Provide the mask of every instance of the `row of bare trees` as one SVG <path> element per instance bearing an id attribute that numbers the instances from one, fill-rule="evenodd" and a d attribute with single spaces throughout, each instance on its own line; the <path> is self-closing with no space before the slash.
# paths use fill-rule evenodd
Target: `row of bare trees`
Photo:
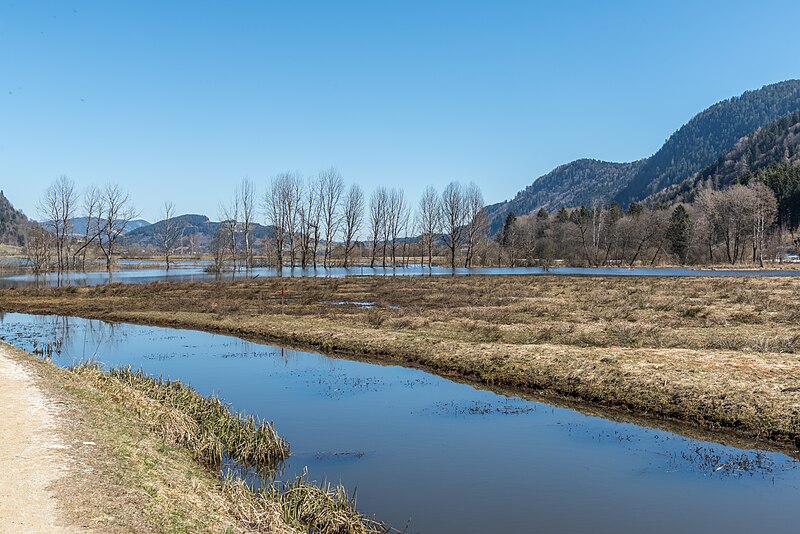
<path id="1" fill-rule="evenodd" d="M 90 186 L 80 194 L 73 180 L 62 175 L 48 187 L 37 205 L 39 214 L 51 235 L 38 230 L 29 237 L 30 244 L 25 248 L 36 273 L 48 269 L 51 262 L 59 273 L 73 269 L 85 269 L 87 253 L 91 247 L 99 250 L 104 257 L 107 270 L 111 270 L 114 255 L 118 253 L 120 239 L 130 222 L 138 215 L 128 193 L 116 184 L 108 184 L 102 187 Z M 82 216 L 86 222 L 83 228 L 75 228 L 74 220 Z M 55 251 L 55 259 L 50 252 L 51 246 Z"/>
<path id="2" fill-rule="evenodd" d="M 450 266 L 456 267 L 456 257 L 463 248 L 465 266 L 472 265 L 476 243 L 486 240 L 487 224 L 481 190 L 474 184 L 463 186 L 457 182 L 450 183 L 440 195 L 430 186 L 425 191 L 415 215 L 402 189 L 378 186 L 367 200 L 361 187 L 356 184 L 347 186 L 337 168 L 329 168 L 312 177 L 304 177 L 295 172 L 282 173 L 270 179 L 262 198 L 261 205 L 266 223 L 272 230 L 272 237 L 265 247 L 277 266 L 302 267 L 332 266 L 335 254 L 344 267 L 352 266 L 357 251 L 366 252 L 370 267 L 408 265 L 413 250 L 424 264 L 426 254 L 429 267 L 442 244 L 447 247 Z M 237 188 L 232 203 L 220 207 L 221 226 L 213 244 L 216 269 L 221 269 L 226 264 L 234 269 L 252 267 L 254 241 L 249 237 L 256 197 L 254 184 L 247 177 Z"/>
<path id="3" fill-rule="evenodd" d="M 487 222 L 482 194 L 475 184 L 450 183 L 440 194 L 430 185 L 424 192 L 415 213 L 402 189 L 378 186 L 367 199 L 359 184 L 347 185 L 338 170 L 332 167 L 308 178 L 291 171 L 272 177 L 261 197 L 253 180 L 245 178 L 236 186 L 232 200 L 219 206 L 219 228 L 210 245 L 215 269 L 251 270 L 258 252 L 266 251 L 278 267 L 329 267 L 336 261 L 347 267 L 366 256 L 370 266 L 407 266 L 412 255 L 419 256 L 420 263 L 432 266 L 434 257 L 446 250 L 449 266 L 455 267 L 463 252 L 463 266 L 472 266 L 479 245 L 486 242 Z M 63 175 L 47 189 L 37 208 L 50 233 L 30 234 L 29 255 L 35 271 L 46 270 L 51 263 L 59 272 L 86 268 L 87 254 L 92 251 L 102 255 L 109 270 L 119 250 L 123 234 L 137 214 L 128 194 L 115 183 L 101 187 L 91 186 L 80 193 L 72 180 Z M 185 229 L 172 200 L 163 204 L 155 236 L 156 245 L 168 270 L 177 251 L 185 239 Z M 254 225 L 262 215 L 273 234 L 266 244 L 253 236 Z M 75 224 L 76 219 L 86 221 L 82 226 Z"/>

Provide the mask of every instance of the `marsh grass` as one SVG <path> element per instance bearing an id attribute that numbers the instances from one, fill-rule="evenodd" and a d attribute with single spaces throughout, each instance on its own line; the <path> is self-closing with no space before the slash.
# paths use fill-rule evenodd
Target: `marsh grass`
<path id="1" fill-rule="evenodd" d="M 188 449 L 199 463 L 218 474 L 224 458 L 259 469 L 270 469 L 289 456 L 289 446 L 270 424 L 253 417 L 239 415 L 217 397 L 205 397 L 179 382 L 150 377 L 141 372 L 128 369 L 113 369 L 106 374 L 95 364 L 89 363 L 71 367 L 71 372 L 94 386 L 134 413 L 149 429 L 162 437 L 167 443 Z M 270 532 L 274 530 L 276 508 L 284 523 L 299 531 L 321 534 L 373 534 L 389 532 L 388 528 L 375 521 L 364 518 L 355 508 L 355 502 L 342 486 L 316 485 L 301 477 L 290 483 L 277 483 L 257 489 L 238 478 L 227 476 L 221 482 L 221 488 L 236 518 L 251 530 Z"/>
<path id="2" fill-rule="evenodd" d="M 170 442 L 189 449 L 198 461 L 211 469 L 219 469 L 225 456 L 243 464 L 262 469 L 272 468 L 281 460 L 289 457 L 289 444 L 278 435 L 269 423 L 250 416 L 243 416 L 235 413 L 217 397 L 204 397 L 180 382 L 151 378 L 141 372 L 128 369 L 113 369 L 108 373 L 102 372 L 97 366 L 89 364 L 76 367 L 73 371 L 89 378 L 135 411 L 139 417 Z"/>

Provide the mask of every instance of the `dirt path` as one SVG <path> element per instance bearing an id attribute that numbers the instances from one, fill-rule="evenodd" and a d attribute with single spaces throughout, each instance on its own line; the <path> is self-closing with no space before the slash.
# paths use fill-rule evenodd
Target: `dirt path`
<path id="1" fill-rule="evenodd" d="M 0 343 L 0 532 L 70 532 L 60 520 L 55 497 L 51 488 L 54 482 L 66 473 L 68 459 L 64 445 L 57 431 L 57 409 L 45 396 L 37 385 L 33 375 L 10 356 L 10 349 Z"/>

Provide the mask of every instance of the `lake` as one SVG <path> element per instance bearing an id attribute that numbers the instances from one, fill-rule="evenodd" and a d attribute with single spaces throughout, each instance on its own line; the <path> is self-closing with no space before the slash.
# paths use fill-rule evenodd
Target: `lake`
<path id="1" fill-rule="evenodd" d="M 591 268 L 559 267 L 546 270 L 540 267 L 483 267 L 450 269 L 445 267 L 426 268 L 416 264 L 401 268 L 363 267 L 341 268 L 343 267 L 295 269 L 256 268 L 248 272 L 227 272 L 219 274 L 206 272 L 203 264 L 180 264 L 169 270 L 161 268 L 123 268 L 110 274 L 105 271 L 69 272 L 59 276 L 53 273 L 37 277 L 28 273 L 0 277 L 0 288 L 71 285 L 85 286 L 112 283 L 131 283 L 135 284 L 170 281 L 175 282 L 201 282 L 262 277 L 333 277 L 356 276 L 407 276 L 484 275 L 565 275 L 598 276 L 733 277 L 737 276 L 754 277 L 800 276 L 800 270 L 763 269 L 739 269 L 697 270 L 685 268 Z"/>

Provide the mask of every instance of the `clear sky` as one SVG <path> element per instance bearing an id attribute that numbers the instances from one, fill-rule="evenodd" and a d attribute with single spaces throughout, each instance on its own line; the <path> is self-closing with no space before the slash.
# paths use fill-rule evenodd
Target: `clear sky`
<path id="1" fill-rule="evenodd" d="M 715 102 L 773 82 L 800 77 L 797 37 L 800 1 L 635 1 L 405 2 L 67 1 L 1 0 L 0 5 L 0 187 L 17 207 L 36 217 L 35 204 L 45 187 L 62 173 L 81 186 L 117 182 L 129 189 L 144 218 L 154 221 L 165 198 L 175 202 L 179 211 L 217 216 L 219 201 L 227 201 L 244 175 L 263 186 L 274 174 L 291 169 L 308 175 L 330 166 L 337 166 L 347 181 L 360 183 L 368 192 L 377 185 L 402 186 L 414 203 L 427 183 L 442 189 L 450 180 L 476 181 L 488 203 L 505 200 L 555 166 L 582 157 L 628 162 L 651 154 L 690 117 Z"/>

